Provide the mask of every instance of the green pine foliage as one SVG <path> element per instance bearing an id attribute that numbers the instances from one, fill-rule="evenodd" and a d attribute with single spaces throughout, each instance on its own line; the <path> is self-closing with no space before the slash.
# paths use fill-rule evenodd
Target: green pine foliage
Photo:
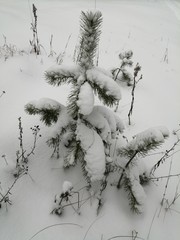
<path id="1" fill-rule="evenodd" d="M 81 48 L 80 46 L 78 57 L 79 55 L 78 61 L 81 67 L 85 68 L 85 69 L 89 68 L 93 66 L 93 62 L 96 55 L 97 50 L 101 32 L 100 27 L 101 29 L 102 19 L 102 15 L 100 11 L 94 12 L 90 11 L 86 13 L 84 12 L 81 13 L 80 30 L 80 38 Z"/>
<path id="2" fill-rule="evenodd" d="M 28 114 L 33 115 L 39 114 L 40 116 L 40 120 L 46 124 L 48 126 L 52 125 L 52 123 L 56 123 L 61 110 L 60 106 L 48 108 L 44 107 L 40 108 L 33 106 L 35 105 L 30 103 L 25 106 L 25 110 Z"/>

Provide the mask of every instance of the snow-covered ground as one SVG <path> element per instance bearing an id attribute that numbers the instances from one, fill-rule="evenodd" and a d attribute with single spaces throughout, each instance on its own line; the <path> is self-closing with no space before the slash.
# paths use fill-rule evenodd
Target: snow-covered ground
<path id="1" fill-rule="evenodd" d="M 3 57 L 0 58 L 0 93 L 5 92 L 0 98 L 0 192 L 5 192 L 14 180 L 12 173 L 16 159 L 16 152 L 19 148 L 19 140 L 18 117 L 22 117 L 24 148 L 30 151 L 33 139 L 30 127 L 40 124 L 42 137 L 38 139 L 35 155 L 30 157 L 29 166 L 29 175 L 25 176 L 18 180 L 11 192 L 12 205 L 5 208 L 0 209 L 0 240 L 28 240 L 38 231 L 48 226 L 61 223 L 65 225 L 56 225 L 43 231 L 33 238 L 37 240 L 47 240 L 51 239 L 74 240 L 106 240 L 114 236 L 132 236 L 132 231 L 138 231 L 138 237 L 148 240 L 176 240 L 180 235 L 180 197 L 167 212 L 160 204 L 166 184 L 166 178 L 145 187 L 147 197 L 144 214 L 139 215 L 133 214 L 130 210 L 125 192 L 114 187 L 109 184 L 103 194 L 104 204 L 98 216 L 96 216 L 97 203 L 94 199 L 86 201 L 81 208 L 80 216 L 70 207 L 65 209 L 64 215 L 60 217 L 51 214 L 55 194 L 60 194 L 65 180 L 72 181 L 75 191 L 86 185 L 80 166 L 64 171 L 60 160 L 50 158 L 52 151 L 46 144 L 49 129 L 40 122 L 38 117 L 27 115 L 24 111 L 25 103 L 45 97 L 50 98 L 65 104 L 70 90 L 69 86 L 54 87 L 47 84 L 44 79 L 44 72 L 55 63 L 56 56 L 64 51 L 67 41 L 70 36 L 64 61 L 67 65 L 72 61 L 75 47 L 78 41 L 79 25 L 79 18 L 81 10 L 95 9 L 95 7 L 103 13 L 103 23 L 99 51 L 99 66 L 108 69 L 119 66 L 118 54 L 123 50 L 132 49 L 134 63 L 139 62 L 142 67 L 143 78 L 138 84 L 135 91 L 135 103 L 132 118 L 133 123 L 129 128 L 127 115 L 130 107 L 131 97 L 131 88 L 121 86 L 122 98 L 119 106 L 118 113 L 126 127 L 124 134 L 129 137 L 148 128 L 161 125 L 166 126 L 170 132 L 170 137 L 156 155 L 152 155 L 143 160 L 149 169 L 163 155 L 158 153 L 170 148 L 177 139 L 171 132 L 179 128 L 180 118 L 180 98 L 179 94 L 180 84 L 180 70 L 179 66 L 180 58 L 180 2 L 167 0 L 66 0 L 28 0 L 0 0 L 0 47 L 4 44 L 3 34 L 7 38 L 7 42 L 16 45 L 18 49 L 26 51 L 21 55 L 10 57 L 5 61 Z M 33 38 L 30 28 L 32 2 L 36 5 L 38 13 L 38 30 L 40 41 L 44 49 L 39 57 L 29 53 L 30 49 L 29 41 Z M 171 174 L 180 173 L 179 152 L 177 152 L 156 171 L 157 176 L 168 175 L 171 159 L 172 161 Z M 166 197 L 170 203 L 173 199 L 179 180 L 177 176 L 169 180 Z M 50 50 L 49 45 L 51 34 L 53 34 L 53 50 L 58 54 L 53 57 L 48 57 Z M 82 188 L 81 193 L 82 200 L 88 198 L 87 192 Z M 5 153 L 8 164 L 1 157 Z M 178 146 L 174 151 L 179 150 Z M 110 183 L 115 179 L 111 178 Z"/>

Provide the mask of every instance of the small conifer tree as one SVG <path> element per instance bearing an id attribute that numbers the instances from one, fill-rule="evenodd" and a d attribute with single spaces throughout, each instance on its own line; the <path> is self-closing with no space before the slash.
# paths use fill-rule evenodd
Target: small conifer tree
<path id="1" fill-rule="evenodd" d="M 122 122 L 114 112 L 103 106 L 94 106 L 94 99 L 96 94 L 105 106 L 112 106 L 121 99 L 121 94 L 120 89 L 116 82 L 112 79 L 110 74 L 104 70 L 94 66 L 94 60 L 96 53 L 101 32 L 100 29 L 102 21 L 102 14 L 98 11 L 94 12 L 90 11 L 81 13 L 80 30 L 80 46 L 77 63 L 74 67 L 59 65 L 48 70 L 45 75 L 48 83 L 55 86 L 59 86 L 65 83 L 72 85 L 72 89 L 68 99 L 68 104 L 65 106 L 51 99 L 42 99 L 28 103 L 24 109 L 30 114 L 39 114 L 43 122 L 48 126 L 53 125 L 54 132 L 48 141 L 48 145 L 54 147 L 55 151 L 59 154 L 59 146 L 64 150 L 63 156 L 65 166 L 74 165 L 77 161 L 81 162 L 84 173 L 89 183 L 93 181 L 102 180 L 106 169 L 106 165 L 111 161 L 111 142 L 115 137 L 117 132 L 122 132 L 124 127 Z"/>
<path id="2" fill-rule="evenodd" d="M 165 139 L 169 136 L 169 132 L 166 127 L 157 127 L 151 128 L 139 133 L 133 137 L 134 138 L 123 147 L 117 149 L 117 154 L 120 159 L 125 158 L 127 159 L 125 165 L 121 171 L 119 180 L 117 185 L 117 189 L 123 186 L 128 195 L 129 203 L 132 211 L 139 213 L 143 212 L 144 205 L 146 197 L 144 190 L 142 185 L 148 182 L 149 175 L 146 169 L 144 164 L 138 159 L 141 157 L 145 158 L 150 151 L 155 150 L 162 145 Z"/>

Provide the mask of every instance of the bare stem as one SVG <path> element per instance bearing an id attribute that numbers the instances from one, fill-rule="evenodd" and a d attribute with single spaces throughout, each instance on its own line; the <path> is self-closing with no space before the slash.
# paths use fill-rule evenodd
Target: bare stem
<path id="1" fill-rule="evenodd" d="M 130 109 L 128 115 L 128 122 L 130 126 L 131 124 L 131 116 L 133 112 L 134 103 L 135 97 L 135 91 L 136 85 L 142 78 L 142 74 L 138 80 L 136 80 L 136 78 L 138 74 L 138 73 L 141 69 L 141 68 L 137 62 L 137 64 L 134 70 L 133 86 L 131 94 L 132 96 Z"/>
<path id="2" fill-rule="evenodd" d="M 121 186 L 121 182 L 125 172 L 127 168 L 132 161 L 138 153 L 138 151 L 135 151 L 135 153 L 133 155 L 126 164 L 122 172 L 118 182 L 117 186 L 118 190 Z"/>
<path id="3" fill-rule="evenodd" d="M 174 155 L 176 152 L 172 153 L 174 154 L 169 155 L 170 152 L 174 150 L 175 147 L 179 144 L 180 140 L 179 137 L 177 140 L 169 150 L 166 150 L 165 154 L 161 157 L 159 161 L 153 166 L 150 172 L 150 174 L 154 173 L 155 171 L 159 166 L 161 164 L 168 158 Z"/>

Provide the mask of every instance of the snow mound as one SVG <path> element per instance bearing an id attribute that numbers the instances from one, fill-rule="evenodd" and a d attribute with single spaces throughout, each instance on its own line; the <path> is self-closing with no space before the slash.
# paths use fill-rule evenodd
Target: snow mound
<path id="1" fill-rule="evenodd" d="M 169 132 L 167 128 L 165 127 L 153 127 L 155 128 L 150 128 L 142 132 L 135 135 L 133 140 L 127 144 L 127 147 L 129 147 L 134 150 L 136 150 L 140 148 L 144 148 L 148 145 L 150 144 L 154 144 L 163 143 L 165 138 L 169 136 Z"/>
<path id="2" fill-rule="evenodd" d="M 68 181 L 64 181 L 62 187 L 62 193 L 70 192 L 73 188 L 72 183 Z"/>
<path id="3" fill-rule="evenodd" d="M 60 109 L 58 108 L 64 109 L 65 107 L 65 106 L 54 100 L 49 98 L 40 98 L 42 99 L 30 101 L 26 106 L 30 105 L 28 106 L 32 105 L 36 108 L 40 110 L 45 109 Z"/>
<path id="4" fill-rule="evenodd" d="M 86 71 L 88 81 L 94 84 L 97 84 L 100 88 L 104 90 L 105 89 L 107 95 L 109 96 L 113 96 L 115 99 L 120 100 L 121 98 L 121 93 L 120 88 L 114 80 L 110 77 L 106 75 L 102 72 L 102 70 L 99 71 L 97 68 L 93 68 Z"/>
<path id="5" fill-rule="evenodd" d="M 77 106 L 79 107 L 79 113 L 84 114 L 82 115 L 87 115 L 91 113 L 93 109 L 94 105 L 94 96 L 93 91 L 89 83 L 87 82 L 86 82 L 81 86 L 80 91 L 78 96 L 79 98 L 77 102 Z"/>
<path id="6" fill-rule="evenodd" d="M 104 175 L 105 169 L 105 156 L 103 143 L 99 135 L 93 129 L 89 129 L 84 123 L 80 122 L 79 122 L 77 126 L 76 134 L 77 136 L 77 140 L 79 140 L 82 148 L 85 153 L 84 160 L 86 161 L 86 165 L 85 168 L 92 182 L 93 181 L 97 181 L 102 179 Z"/>
<path id="7" fill-rule="evenodd" d="M 71 65 L 57 65 L 50 67 L 46 72 L 46 76 L 47 74 L 50 78 L 51 76 L 55 79 L 57 79 L 61 76 L 62 78 L 62 76 L 67 77 L 72 77 L 76 79 L 80 76 L 81 72 L 81 70 L 80 66 L 75 65 L 75 64 Z"/>

